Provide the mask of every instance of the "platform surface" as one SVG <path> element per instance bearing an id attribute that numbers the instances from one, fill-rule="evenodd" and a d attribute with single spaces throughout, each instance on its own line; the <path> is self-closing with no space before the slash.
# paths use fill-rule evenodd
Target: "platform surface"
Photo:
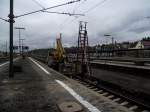
<path id="1" fill-rule="evenodd" d="M 9 79 L 8 76 L 8 63 L 4 64 L 0 67 L 0 112 L 60 112 L 59 106 L 65 102 L 72 102 L 76 103 L 82 107 L 83 108 L 82 112 L 130 112 L 129 110 L 122 106 L 116 103 L 111 101 L 105 97 L 89 89 L 83 85 L 78 83 L 78 82 L 68 78 L 65 76 L 53 70 L 44 64 L 37 61 L 37 60 L 31 58 L 30 58 L 23 59 L 17 59 L 15 62 L 15 66 L 21 66 L 21 71 L 16 70 L 15 75 L 13 79 Z"/>

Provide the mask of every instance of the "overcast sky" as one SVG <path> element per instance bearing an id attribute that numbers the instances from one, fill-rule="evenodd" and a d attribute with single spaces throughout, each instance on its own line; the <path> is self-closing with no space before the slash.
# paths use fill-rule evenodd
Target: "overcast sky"
<path id="1" fill-rule="evenodd" d="M 77 43 L 78 33 L 79 21 L 88 21 L 88 34 L 89 40 L 90 45 L 106 43 L 111 41 L 111 39 L 107 39 L 102 35 L 106 34 L 110 34 L 114 37 L 117 42 L 125 41 L 129 41 L 140 40 L 142 37 L 149 36 L 150 32 L 150 18 L 145 18 L 150 16 L 150 0 L 81 0 L 81 2 L 76 3 L 49 10 L 50 11 L 77 13 L 85 14 L 85 16 L 76 18 L 76 17 L 65 15 L 51 14 L 42 12 L 22 17 L 15 19 L 14 27 L 24 27 L 27 29 L 21 33 L 21 38 L 25 39 L 24 43 L 33 49 L 36 48 L 44 48 L 52 46 L 56 39 L 59 35 L 59 33 L 62 33 L 63 45 L 68 46 L 76 45 Z M 14 12 L 15 16 L 28 12 L 40 9 L 42 8 L 34 2 L 35 0 L 18 0 L 14 0 Z M 2 44 L 5 44 L 5 41 L 9 41 L 9 23 L 0 20 L 0 43 L 2 48 Z M 0 0 L 0 17 L 8 19 L 9 9 L 9 0 Z M 43 7 L 48 7 L 63 3 L 70 1 L 71 0 L 37 0 Z M 14 43 L 18 45 L 18 31 L 14 29 Z"/>

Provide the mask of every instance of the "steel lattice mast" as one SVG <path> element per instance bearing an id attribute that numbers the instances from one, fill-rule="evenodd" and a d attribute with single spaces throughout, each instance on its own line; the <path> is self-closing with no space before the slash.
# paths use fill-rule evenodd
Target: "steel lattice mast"
<path id="1" fill-rule="evenodd" d="M 80 62 L 81 64 L 81 74 L 84 75 L 85 73 L 89 75 L 90 75 L 91 71 L 90 73 L 90 67 L 89 63 L 90 59 L 90 56 L 88 52 L 88 46 L 89 48 L 88 41 L 87 26 L 87 22 L 80 21 L 79 26 L 78 42 L 77 55 L 77 62 Z"/>

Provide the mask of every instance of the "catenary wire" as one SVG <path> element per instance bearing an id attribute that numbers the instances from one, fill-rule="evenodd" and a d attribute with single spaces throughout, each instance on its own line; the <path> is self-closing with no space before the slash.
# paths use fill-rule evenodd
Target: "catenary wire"
<path id="1" fill-rule="evenodd" d="M 82 0 L 73 0 L 75 1 L 70 1 L 62 4 L 53 6 L 46 8 L 38 10 L 31 12 L 20 15 L 14 17 L 17 18 L 24 16 L 29 15 L 40 12 L 50 9 L 55 8 L 66 5 L 71 4 L 76 2 L 80 2 Z"/>

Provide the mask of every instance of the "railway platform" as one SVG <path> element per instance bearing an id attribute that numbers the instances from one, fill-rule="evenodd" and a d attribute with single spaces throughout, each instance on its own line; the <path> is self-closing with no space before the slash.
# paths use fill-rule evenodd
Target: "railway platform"
<path id="1" fill-rule="evenodd" d="M 130 62 L 119 61 L 111 60 L 94 60 L 92 61 L 91 62 L 91 63 L 107 65 L 119 67 L 129 68 L 140 69 L 146 70 L 150 70 L 150 64 L 140 65 L 134 65 L 136 64 L 130 61 Z"/>
<path id="2" fill-rule="evenodd" d="M 127 108 L 115 102 L 92 90 L 72 79 L 68 78 L 65 76 L 55 71 L 44 64 L 32 58 L 28 58 L 24 59 L 18 58 L 20 59 L 15 60 L 14 65 L 14 78 L 10 79 L 8 77 L 8 62 L 5 63 L 0 66 L 0 112 L 132 112 Z"/>

